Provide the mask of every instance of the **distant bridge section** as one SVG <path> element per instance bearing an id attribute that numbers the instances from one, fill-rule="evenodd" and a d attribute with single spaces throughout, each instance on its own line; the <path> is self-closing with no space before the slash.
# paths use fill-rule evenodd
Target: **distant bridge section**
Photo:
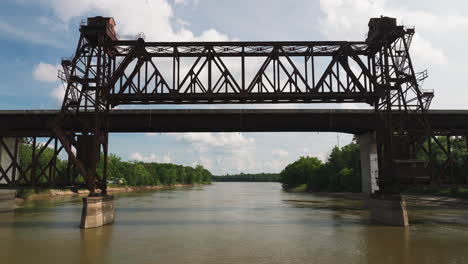
<path id="1" fill-rule="evenodd" d="M 300 109 L 202 109 L 198 110 L 178 109 L 133 109 L 131 110 L 112 110 L 109 114 L 109 131 L 114 133 L 129 132 L 159 132 L 163 133 L 170 132 L 338 132 L 358 134 L 377 130 L 382 118 L 373 110 Z M 12 110 L 10 111 L 0 111 L 0 136 L 51 136 L 49 126 L 60 112 L 56 110 Z M 468 110 L 430 110 L 427 115 L 428 119 L 435 134 L 448 135 L 468 135 Z M 79 122 L 74 119 L 70 119 L 64 123 L 67 129 L 78 131 L 82 129 Z M 91 111 L 89 114 L 83 113 L 79 117 L 87 121 L 91 121 L 94 115 Z"/>

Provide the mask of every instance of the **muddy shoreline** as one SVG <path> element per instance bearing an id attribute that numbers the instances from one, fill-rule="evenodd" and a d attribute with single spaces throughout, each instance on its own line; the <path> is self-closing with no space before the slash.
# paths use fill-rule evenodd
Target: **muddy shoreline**
<path id="1" fill-rule="evenodd" d="M 76 192 L 66 189 L 51 189 L 47 190 L 44 190 L 38 193 L 32 193 L 28 194 L 24 197 L 18 197 L 15 199 L 19 202 L 29 200 L 49 198 L 56 198 L 64 196 L 87 196 L 90 192 L 87 190 L 79 190 Z M 109 194 L 123 193 L 138 192 L 150 191 L 155 190 L 168 190 L 176 188 L 203 186 L 207 184 L 175 184 L 177 185 L 164 186 L 160 185 L 156 186 L 121 186 L 117 187 L 115 186 L 106 188 Z"/>

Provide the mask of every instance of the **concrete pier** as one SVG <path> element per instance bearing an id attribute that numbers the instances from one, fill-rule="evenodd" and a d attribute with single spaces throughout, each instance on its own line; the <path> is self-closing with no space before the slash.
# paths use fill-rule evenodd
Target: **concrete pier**
<path id="1" fill-rule="evenodd" d="M 372 220 L 381 224 L 396 226 L 408 226 L 409 224 L 406 206 L 406 201 L 399 195 L 388 195 L 378 194 L 379 188 L 377 181 L 379 172 L 377 146 L 376 136 L 375 131 L 363 134 L 357 135 L 358 142 L 360 145 L 361 171 L 362 187 L 362 192 L 366 194 L 366 198 L 363 205 L 370 210 L 370 216 Z"/>
<path id="2" fill-rule="evenodd" d="M 0 212 L 4 212 L 13 210 L 15 204 L 16 190 L 0 190 Z M 0 166 L 5 173 L 8 178 L 11 180 L 16 173 L 16 166 L 11 166 L 13 161 L 6 151 L 2 145 L 0 145 Z M 8 138 L 3 138 L 6 146 L 12 153 L 15 148 L 16 139 L 12 137 Z M 4 177 L 0 174 L 0 184 L 6 184 L 8 183 Z"/>
<path id="3" fill-rule="evenodd" d="M 360 147 L 361 171 L 361 175 L 362 191 L 368 197 L 379 189 L 377 182 L 378 172 L 378 158 L 376 136 L 375 132 L 367 132 L 369 133 L 361 134 L 356 136 Z"/>
<path id="4" fill-rule="evenodd" d="M 368 202 L 370 210 L 371 219 L 376 222 L 382 224 L 396 226 L 402 226 L 404 227 L 409 226 L 408 213 L 407 214 L 406 202 L 401 195 L 372 195 Z"/>
<path id="5" fill-rule="evenodd" d="M 87 197 L 83 198 L 83 207 L 82 211 L 80 228 L 84 229 L 91 228 L 99 227 L 114 222 L 114 217 L 113 196 L 107 195 L 106 196 L 92 197 Z"/>
<path id="6" fill-rule="evenodd" d="M 15 205 L 15 201 L 16 191 L 14 190 L 0 190 L 0 213 L 10 211 L 14 209 Z"/>

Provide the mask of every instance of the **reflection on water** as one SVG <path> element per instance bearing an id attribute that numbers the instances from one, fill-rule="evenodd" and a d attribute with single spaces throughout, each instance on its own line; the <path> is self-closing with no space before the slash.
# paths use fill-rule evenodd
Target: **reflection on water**
<path id="1" fill-rule="evenodd" d="M 468 213 L 464 210 L 451 210 L 440 208 L 415 208 L 409 212 L 413 224 L 410 228 L 388 227 L 375 225 L 368 221 L 369 212 L 363 209 L 360 202 L 307 194 L 282 192 L 279 183 L 217 183 L 210 186 L 155 192 L 124 194 L 118 196 L 115 202 L 116 212 L 116 224 L 100 228 L 85 230 L 78 229 L 81 206 L 81 198 L 63 198 L 55 200 L 40 200 L 28 202 L 25 206 L 10 213 L 0 214 L 0 256 L 9 263 L 214 263 L 468 263 Z"/>

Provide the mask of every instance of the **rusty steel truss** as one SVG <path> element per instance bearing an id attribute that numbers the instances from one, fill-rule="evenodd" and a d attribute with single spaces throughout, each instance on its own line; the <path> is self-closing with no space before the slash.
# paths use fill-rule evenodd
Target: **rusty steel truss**
<path id="1" fill-rule="evenodd" d="M 425 115 L 433 96 L 433 91 L 424 91 L 419 87 L 427 76 L 426 72 L 416 73 L 409 52 L 415 29 L 397 25 L 396 19 L 385 17 L 370 19 L 368 38 L 363 42 L 340 41 L 252 42 L 146 42 L 142 37 L 135 40 L 119 40 L 115 31 L 115 23 L 112 18 L 92 17 L 80 26 L 80 36 L 74 57 L 62 59 L 63 70 L 59 75 L 66 86 L 66 90 L 60 114 L 51 125 L 51 129 L 69 158 L 71 168 L 83 177 L 91 195 L 96 195 L 96 188 L 106 194 L 106 184 L 109 123 L 109 110 L 119 105 L 152 104 L 243 104 L 306 103 L 365 103 L 373 106 L 376 112 L 381 113 L 382 121 L 377 133 L 379 144 L 379 161 L 382 168 L 379 178 L 381 189 L 389 193 L 399 187 L 393 164 L 394 159 L 412 159 L 421 148 L 428 152 L 423 145 L 433 136 Z M 73 131 L 64 126 L 70 119 L 81 124 L 81 131 Z M 103 173 L 97 174 L 97 163 L 103 161 Z M 94 116 L 90 121 L 89 112 Z M 85 112 L 87 119 L 82 118 Z"/>
<path id="2" fill-rule="evenodd" d="M 62 143 L 74 165 L 84 177 L 92 195 L 97 187 L 106 192 L 106 167 L 100 178 L 95 171 L 101 152 L 106 165 L 108 143 L 108 111 L 117 105 L 134 104 L 204 104 L 309 103 L 369 103 L 384 114 L 382 129 L 378 133 L 381 142 L 379 149 L 383 172 L 380 177 L 382 190 L 393 191 L 398 184 L 392 165 L 395 157 L 410 159 L 430 134 L 430 129 L 424 116 L 433 94 L 420 91 L 419 84 L 426 76 L 415 73 L 409 53 L 409 49 L 414 30 L 397 25 L 395 19 L 383 17 L 370 20 L 367 42 L 213 42 L 165 43 L 145 42 L 143 38 L 127 41 L 118 40 L 115 33 L 115 24 L 112 18 L 95 17 L 80 26 L 81 34 L 74 58 L 63 60 L 63 79 L 67 86 L 60 117 L 53 130 Z M 86 129 L 77 133 L 66 131 L 59 126 L 71 112 L 74 118 L 80 119 L 80 112 L 94 111 L 94 121 L 83 125 Z M 415 120 L 391 119 L 394 111 L 422 113 Z M 395 151 L 393 142 L 395 138 L 414 148 L 401 157 L 401 150 Z"/>

